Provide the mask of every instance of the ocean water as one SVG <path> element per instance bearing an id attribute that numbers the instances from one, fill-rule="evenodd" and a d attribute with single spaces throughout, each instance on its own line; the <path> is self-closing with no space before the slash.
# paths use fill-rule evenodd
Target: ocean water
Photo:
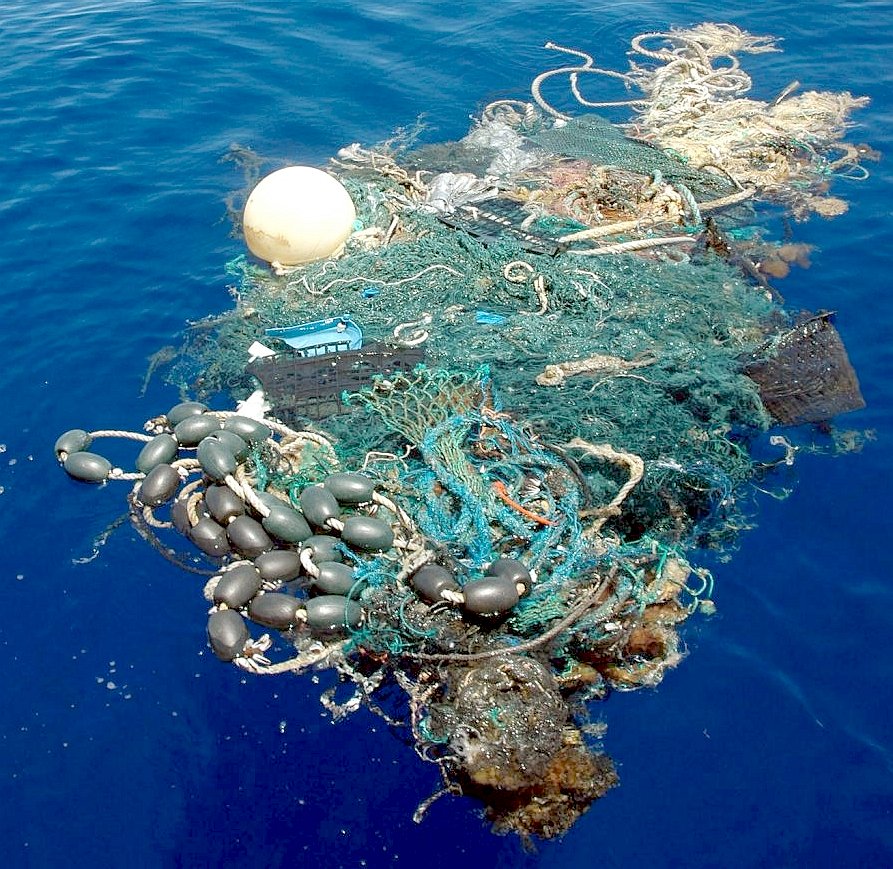
<path id="1" fill-rule="evenodd" d="M 780 286 L 792 308 L 834 309 L 869 406 L 840 420 L 841 427 L 875 432 L 862 451 L 842 456 L 801 455 L 788 499 L 757 498 L 756 521 L 730 562 L 714 564 L 719 614 L 685 627 L 688 657 L 656 690 L 614 695 L 599 710 L 622 781 L 562 839 L 526 853 L 515 839 L 493 837 L 471 801 L 441 799 L 420 826 L 410 820 L 417 802 L 438 786 L 437 773 L 365 711 L 335 726 L 323 713 L 311 678 L 246 679 L 205 651 L 204 608 L 196 581 L 161 559 L 125 526 L 93 557 L 93 538 L 122 512 L 124 488 L 87 489 L 65 478 L 51 454 L 54 439 L 65 428 L 134 428 L 178 399 L 160 377 L 141 393 L 149 355 L 179 341 L 185 322 L 229 308 L 224 263 L 243 250 L 226 220 L 225 199 L 243 180 L 225 155 L 233 142 L 278 159 L 321 164 L 345 143 L 374 143 L 424 113 L 437 139 L 462 136 L 470 114 L 492 98 L 526 95 L 531 78 L 557 61 L 541 47 L 548 39 L 593 51 L 601 64 L 622 69 L 630 36 L 711 19 L 783 37 L 784 53 L 747 59 L 757 97 L 770 98 L 794 78 L 811 88 L 845 89 L 872 97 L 850 139 L 893 151 L 892 5 L 887 2 L 577 2 L 315 2 L 204 0 L 4 0 L 0 6 L 0 355 L 0 488 L 2 702 L 0 706 L 0 866 L 427 867 L 755 867 L 893 866 L 893 592 L 891 588 L 891 252 L 890 160 L 870 165 L 871 179 L 837 188 L 852 204 L 845 217 L 795 225 L 795 239 L 817 245 L 810 271 L 797 271 Z"/>

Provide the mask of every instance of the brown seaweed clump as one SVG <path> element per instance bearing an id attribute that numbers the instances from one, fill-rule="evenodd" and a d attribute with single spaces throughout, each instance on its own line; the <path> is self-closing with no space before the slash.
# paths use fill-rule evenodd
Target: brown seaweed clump
<path id="1" fill-rule="evenodd" d="M 469 779 L 460 779 L 464 793 L 482 801 L 486 806 L 485 815 L 497 833 L 515 833 L 528 842 L 531 838 L 550 839 L 563 835 L 593 803 L 620 782 L 611 760 L 606 754 L 594 752 L 583 745 L 570 744 L 562 747 L 550 758 L 539 778 L 527 786 L 515 788 L 483 785 Z"/>
<path id="2" fill-rule="evenodd" d="M 582 732 L 570 721 L 570 710 L 551 671 L 532 657 L 505 656 L 475 667 L 450 672 L 452 686 L 442 702 L 431 707 L 431 728 L 448 734 L 453 771 L 449 776 L 465 795 L 481 801 L 496 833 L 513 832 L 528 840 L 532 837 L 548 839 L 564 834 L 589 807 L 619 780 L 610 758 L 584 744 Z"/>

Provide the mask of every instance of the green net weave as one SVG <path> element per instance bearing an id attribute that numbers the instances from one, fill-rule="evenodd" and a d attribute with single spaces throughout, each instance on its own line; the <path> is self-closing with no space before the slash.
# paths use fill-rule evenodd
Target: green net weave
<path id="1" fill-rule="evenodd" d="M 585 52 L 548 44 L 577 63 L 543 73 L 530 86 L 534 103 L 503 99 L 485 108 L 461 141 L 418 145 L 409 137 L 342 149 L 327 169 L 350 193 L 358 219 L 342 251 L 297 267 L 267 267 L 242 254 L 227 264 L 233 310 L 193 324 L 169 376 L 185 394 L 203 399 L 223 393 L 267 414 L 263 437 L 246 421 L 219 424 L 253 433 L 244 455 L 220 457 L 216 421 L 208 423 L 212 446 L 174 444 L 171 521 L 158 519 L 136 482 L 130 511 L 141 534 L 170 557 L 158 534 L 173 525 L 214 559 L 217 533 L 228 548 L 206 590 L 214 619 L 229 609 L 280 632 L 294 658 L 276 663 L 265 657 L 269 636 L 214 651 L 257 674 L 330 667 L 339 680 L 321 699 L 337 718 L 365 703 L 408 732 L 419 755 L 439 765 L 446 791 L 479 796 L 497 830 L 547 837 L 559 835 L 617 780 L 585 701 L 655 684 L 683 657 L 678 626 L 697 610 L 712 611 L 712 577 L 694 564 L 698 551 L 731 547 L 750 520 L 749 498 L 773 467 L 790 465 L 796 450 L 782 435 L 768 439 L 775 455 L 756 458 L 762 435 L 777 423 L 821 422 L 863 404 L 856 379 L 828 315 L 792 317 L 768 280 L 807 260 L 803 246 L 767 242 L 760 201 L 781 203 L 795 215 L 840 213 L 845 204 L 826 193 L 833 172 L 855 172 L 861 152 L 840 142 L 848 111 L 865 103 L 846 94 L 781 95 L 771 104 L 743 98 L 751 83 L 732 55 L 773 46 L 726 24 L 633 39 L 637 59 L 620 79 L 644 95 L 626 100 L 635 117 L 621 129 L 590 113 L 571 118 L 545 100 L 542 85 L 553 76 L 569 77 L 572 94 L 588 111 L 600 105 L 581 96 L 580 81 L 598 70 Z M 247 602 L 229 604 L 213 596 L 233 562 L 264 563 L 239 537 L 283 527 L 285 507 L 292 532 L 307 515 L 314 528 L 269 542 L 281 564 L 300 562 L 288 579 L 268 579 Z M 368 490 L 359 501 L 344 496 L 329 514 L 313 514 L 321 489 L 345 487 L 343 473 Z M 335 340 L 296 347 L 282 335 L 336 323 Z M 216 528 L 207 514 L 224 487 L 239 500 Z M 165 415 L 147 424 L 155 436 L 172 437 L 177 424 Z M 276 593 L 289 616 L 279 623 L 264 610 Z M 235 155 L 255 179 L 262 160 L 242 151 Z M 66 470 L 92 475 L 96 462 L 80 457 Z M 348 682 L 356 693 L 343 703 L 335 695 Z M 65 435 L 64 444 L 84 444 L 79 431 Z"/>

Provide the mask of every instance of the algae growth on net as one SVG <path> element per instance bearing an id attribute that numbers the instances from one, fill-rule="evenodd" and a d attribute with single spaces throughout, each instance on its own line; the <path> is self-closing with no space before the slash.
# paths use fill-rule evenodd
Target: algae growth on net
<path id="1" fill-rule="evenodd" d="M 766 212 L 832 217 L 847 207 L 830 189 L 837 177 L 862 178 L 871 149 L 844 141 L 851 111 L 868 102 L 845 93 L 797 92 L 793 85 L 768 102 L 752 99 L 741 55 L 777 50 L 774 41 L 725 25 L 704 25 L 634 38 L 627 72 L 603 70 L 583 51 L 547 43 L 566 63 L 534 78 L 530 100 L 502 100 L 486 106 L 462 140 L 419 145 L 407 134 L 375 147 L 353 144 L 339 151 L 313 189 L 346 189 L 339 212 L 325 216 L 330 254 L 309 243 L 315 205 L 291 187 L 286 198 L 301 214 L 296 266 L 239 257 L 229 264 L 234 308 L 190 326 L 182 350 L 167 369 L 183 400 L 136 432 L 66 431 L 55 448 L 69 475 L 83 481 L 130 480 L 130 517 L 144 539 L 187 571 L 205 577 L 209 642 L 217 657 L 257 675 L 296 674 L 326 667 L 338 675 L 320 699 L 336 719 L 364 706 L 403 730 L 423 760 L 438 765 L 444 789 L 420 801 L 419 820 L 434 797 L 453 792 L 480 799 L 495 830 L 545 839 L 559 835 L 618 780 L 592 713 L 611 692 L 653 686 L 682 659 L 681 624 L 711 610 L 712 577 L 701 563 L 707 550 L 729 548 L 749 523 L 745 502 L 795 460 L 798 429 L 863 406 L 857 380 L 829 313 L 789 313 L 769 281 L 808 261 L 806 247 L 767 238 Z M 133 473 L 112 467 L 91 445 L 104 435 L 142 442 Z M 267 233 L 255 251 L 288 250 L 288 206 L 271 228 L 252 212 L 250 232 Z M 630 108 L 627 124 L 611 124 L 594 112 L 618 104 Z M 594 101 L 596 84 L 625 89 L 622 100 Z M 237 410 L 210 410 L 203 402 L 225 393 Z M 264 162 L 233 150 L 258 179 Z"/>

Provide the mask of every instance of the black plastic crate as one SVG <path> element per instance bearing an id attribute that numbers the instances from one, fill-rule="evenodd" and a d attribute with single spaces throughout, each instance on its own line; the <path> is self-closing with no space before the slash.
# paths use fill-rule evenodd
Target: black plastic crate
<path id="1" fill-rule="evenodd" d="M 290 351 L 256 359 L 246 367 L 246 371 L 259 380 L 276 417 L 288 425 L 300 425 L 303 420 L 320 420 L 349 410 L 340 399 L 343 392 L 355 392 L 368 385 L 376 375 L 388 375 L 402 371 L 410 371 L 424 359 L 423 351 L 416 348 L 396 348 L 383 344 L 372 344 L 359 350 L 345 350 L 308 356 L 296 351 Z"/>

